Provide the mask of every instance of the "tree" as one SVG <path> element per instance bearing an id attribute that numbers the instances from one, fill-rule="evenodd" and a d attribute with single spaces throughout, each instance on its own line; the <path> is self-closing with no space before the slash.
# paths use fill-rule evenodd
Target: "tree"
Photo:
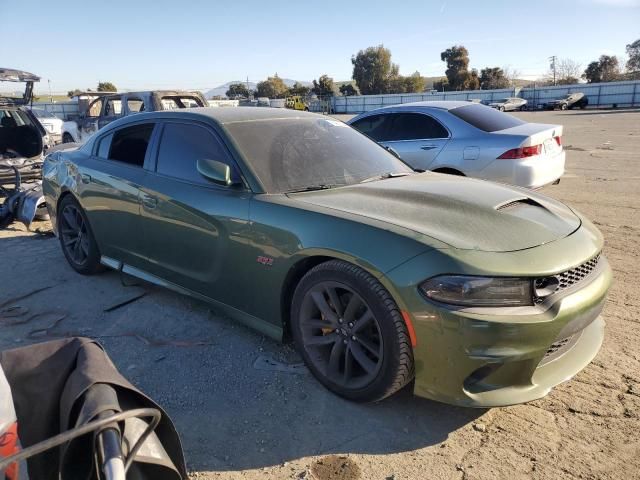
<path id="1" fill-rule="evenodd" d="M 239 82 L 231 84 L 226 92 L 226 97 L 231 99 L 240 98 L 249 98 L 250 92 L 246 85 Z"/>
<path id="2" fill-rule="evenodd" d="M 312 90 L 316 95 L 321 96 L 331 96 L 335 95 L 336 88 L 333 80 L 334 79 L 325 74 L 320 76 L 318 80 L 313 80 L 313 86 Z"/>
<path id="3" fill-rule="evenodd" d="M 578 83 L 582 70 L 582 65 L 568 58 L 564 58 L 556 60 L 555 65 L 555 81 L 557 85 L 568 85 Z M 553 85 L 554 73 L 551 67 L 544 77 L 543 82 L 549 85 Z"/>
<path id="4" fill-rule="evenodd" d="M 626 45 L 626 52 L 629 58 L 626 65 L 626 70 L 629 72 L 636 72 L 640 71 L 640 39 L 639 39 L 630 44 Z"/>
<path id="5" fill-rule="evenodd" d="M 97 91 L 100 92 L 117 92 L 117 88 L 116 87 L 113 83 L 109 82 L 99 82 L 97 87 Z"/>
<path id="6" fill-rule="evenodd" d="M 441 92 L 450 90 L 448 80 L 446 77 L 443 77 L 439 80 L 435 80 L 433 84 L 433 89 L 438 91 Z"/>
<path id="7" fill-rule="evenodd" d="M 281 78 L 276 74 L 272 77 L 268 77 L 267 80 L 258 83 L 256 90 L 256 96 L 260 97 L 277 98 L 283 98 L 288 94 L 288 89 Z"/>
<path id="8" fill-rule="evenodd" d="M 510 83 L 509 79 L 505 75 L 504 70 L 498 67 L 488 67 L 481 70 L 479 80 L 480 84 L 480 88 L 485 90 L 492 89 L 504 89 L 509 87 Z"/>
<path id="9" fill-rule="evenodd" d="M 350 83 L 346 83 L 342 85 L 341 85 L 339 89 L 340 93 L 344 96 L 351 96 L 358 95 L 359 92 L 358 92 L 357 88 L 353 86 L 354 85 Z"/>
<path id="10" fill-rule="evenodd" d="M 299 82 L 295 82 L 293 86 L 289 89 L 289 94 L 292 95 L 298 95 L 304 97 L 308 96 L 311 90 L 311 88 L 304 85 Z"/>
<path id="11" fill-rule="evenodd" d="M 82 93 L 82 90 L 76 88 L 76 89 L 68 91 L 67 94 L 68 97 L 71 98 Z"/>
<path id="12" fill-rule="evenodd" d="M 441 60 L 447 62 L 447 69 L 445 73 L 447 77 L 449 86 L 453 90 L 471 90 L 479 88 L 480 82 L 477 70 L 473 70 L 469 71 L 469 57 L 468 50 L 463 46 L 460 45 L 449 48 L 441 53 Z"/>
<path id="13" fill-rule="evenodd" d="M 610 82 L 619 79 L 620 75 L 620 69 L 619 62 L 616 56 L 601 55 L 598 61 L 591 62 L 587 67 L 582 76 L 584 78 L 590 83 L 605 82 Z"/>
<path id="14" fill-rule="evenodd" d="M 420 93 L 425 90 L 426 82 L 425 78 L 420 75 L 420 72 L 416 71 L 411 75 L 407 77 L 404 77 L 405 89 L 406 93 Z"/>
<path id="15" fill-rule="evenodd" d="M 391 52 L 382 45 L 375 47 L 369 47 L 364 50 L 360 50 L 356 55 L 352 56 L 351 60 L 353 67 L 353 73 L 352 77 L 355 81 L 360 91 L 363 95 L 387 93 L 391 79 L 398 76 L 399 67 L 391 63 Z"/>

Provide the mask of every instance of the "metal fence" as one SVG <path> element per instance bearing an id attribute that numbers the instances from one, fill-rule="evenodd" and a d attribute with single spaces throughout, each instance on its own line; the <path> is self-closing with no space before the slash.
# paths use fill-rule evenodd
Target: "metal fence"
<path id="1" fill-rule="evenodd" d="M 508 97 L 520 97 L 526 99 L 530 108 L 539 109 L 547 102 L 573 92 L 583 92 L 588 98 L 590 107 L 625 107 L 640 106 L 640 81 L 623 81 L 615 82 L 558 86 L 518 88 L 494 90 L 484 90 L 445 92 L 429 92 L 410 94 L 388 94 L 382 95 L 344 96 L 333 97 L 332 102 L 333 113 L 355 114 L 373 110 L 384 106 L 421 101 L 460 100 L 489 102 Z"/>

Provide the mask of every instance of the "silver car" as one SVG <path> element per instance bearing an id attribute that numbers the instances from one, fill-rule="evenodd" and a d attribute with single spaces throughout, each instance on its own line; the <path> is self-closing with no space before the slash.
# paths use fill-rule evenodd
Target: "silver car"
<path id="1" fill-rule="evenodd" d="M 414 169 L 461 175 L 516 185 L 528 188 L 538 188 L 558 181 L 564 172 L 565 156 L 561 140 L 563 129 L 561 125 L 528 123 L 510 115 L 477 103 L 457 101 L 435 101 L 410 103 L 386 107 L 364 113 L 353 118 L 348 123 L 353 127 L 377 142 L 402 159 Z"/>
<path id="2" fill-rule="evenodd" d="M 489 103 L 488 106 L 497 109 L 501 111 L 516 111 L 518 110 L 523 111 L 527 109 L 527 100 L 521 98 L 515 97 L 508 97 Z"/>

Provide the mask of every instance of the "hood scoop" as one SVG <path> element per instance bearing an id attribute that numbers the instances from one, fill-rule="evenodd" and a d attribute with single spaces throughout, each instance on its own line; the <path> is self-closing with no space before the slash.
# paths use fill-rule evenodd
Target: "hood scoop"
<path id="1" fill-rule="evenodd" d="M 496 211 L 511 210 L 519 207 L 526 206 L 532 206 L 541 208 L 545 208 L 543 205 L 531 198 L 527 197 L 523 197 L 500 204 L 495 207 Z"/>

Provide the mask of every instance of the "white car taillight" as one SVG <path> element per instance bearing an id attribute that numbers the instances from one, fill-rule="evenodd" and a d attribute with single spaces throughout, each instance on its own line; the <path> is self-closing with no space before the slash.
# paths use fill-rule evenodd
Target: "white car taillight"
<path id="1" fill-rule="evenodd" d="M 505 152 L 497 158 L 500 159 L 518 159 L 530 157 L 535 156 L 540 154 L 542 150 L 542 144 L 533 146 L 521 147 L 512 149 Z"/>

